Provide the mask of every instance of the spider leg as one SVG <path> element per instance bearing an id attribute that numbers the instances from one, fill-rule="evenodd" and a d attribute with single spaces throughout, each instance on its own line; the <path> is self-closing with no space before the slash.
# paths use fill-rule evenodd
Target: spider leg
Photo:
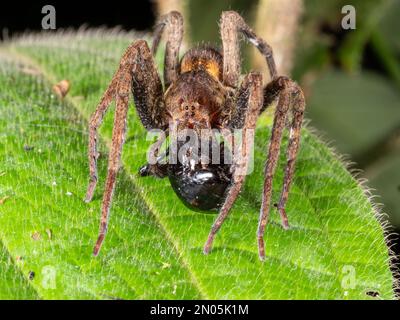
<path id="1" fill-rule="evenodd" d="M 119 79 L 115 75 L 103 96 L 100 102 L 92 116 L 90 120 L 89 129 L 89 163 L 90 179 L 85 198 L 85 202 L 90 202 L 93 196 L 94 191 L 98 180 L 97 173 L 97 160 L 99 155 L 97 151 L 98 129 L 102 122 L 105 114 L 108 109 L 110 104 L 114 98 L 117 80 Z"/>
<path id="2" fill-rule="evenodd" d="M 227 86 L 235 88 L 237 87 L 238 80 L 241 73 L 240 66 L 241 61 L 240 57 L 239 34 L 240 33 L 251 43 L 255 46 L 265 58 L 270 72 L 271 79 L 275 79 L 277 75 L 276 65 L 273 56 L 272 49 L 262 38 L 258 37 L 239 14 L 234 11 L 226 11 L 222 13 L 220 26 L 221 32 L 221 37 L 223 45 L 223 55 L 224 59 L 223 64 L 223 83 Z"/>
<path id="3" fill-rule="evenodd" d="M 260 114 L 264 112 L 274 101 L 276 101 L 280 93 L 283 88 L 279 85 L 280 81 L 270 81 L 264 88 L 264 101 L 263 106 L 260 111 Z"/>
<path id="4" fill-rule="evenodd" d="M 156 163 L 158 164 L 151 165 L 147 163 L 147 164 L 142 166 L 139 170 L 139 173 L 141 177 L 152 176 L 158 178 L 165 178 L 168 174 L 168 165 L 166 164 L 162 164 Z"/>
<path id="5" fill-rule="evenodd" d="M 162 92 L 162 86 L 149 49 L 145 41 L 139 40 L 130 45 L 123 56 L 119 66 L 109 86 L 103 96 L 95 111 L 91 117 L 89 127 L 89 161 L 90 179 L 85 198 L 85 202 L 91 202 L 98 179 L 97 174 L 97 160 L 99 155 L 97 151 L 98 130 L 103 120 L 104 116 L 117 92 L 117 87 L 122 74 L 128 72 L 132 72 L 137 75 L 133 81 L 129 81 L 132 87 L 136 107 L 139 116 L 144 126 L 148 129 L 155 128 L 159 128 L 164 126 Z M 126 70 L 126 65 L 131 65 L 131 71 Z"/>
<path id="6" fill-rule="evenodd" d="M 243 36 L 259 50 L 266 60 L 272 81 L 264 88 L 263 99 L 263 105 L 258 111 L 257 116 L 267 108 L 279 96 L 278 104 L 275 113 L 274 122 L 267 160 L 265 167 L 265 175 L 262 205 L 257 232 L 260 258 L 265 259 L 265 253 L 263 237 L 268 218 L 272 189 L 272 182 L 279 156 L 283 128 L 289 111 L 291 112 L 293 117 L 291 125 L 289 142 L 287 152 L 287 161 L 282 193 L 277 207 L 284 227 L 288 227 L 287 217 L 284 209 L 288 196 L 289 190 L 293 175 L 295 162 L 299 145 L 301 127 L 305 105 L 304 97 L 300 88 L 291 80 L 285 77 L 278 77 L 272 49 L 262 38 L 258 37 L 239 14 L 233 11 L 225 11 L 221 17 L 221 36 L 223 44 L 223 82 L 227 87 L 236 88 L 240 74 L 240 58 L 239 33 Z M 231 109 L 231 118 L 228 122 L 229 128 L 241 128 L 246 122 L 244 116 L 247 108 L 243 105 L 238 104 Z"/>
<path id="7" fill-rule="evenodd" d="M 118 89 L 116 100 L 116 108 L 113 131 L 112 138 L 112 145 L 109 157 L 108 170 L 103 198 L 99 235 L 94 248 L 93 254 L 97 257 L 103 241 L 105 237 L 107 229 L 109 213 L 113 194 L 115 187 L 117 174 L 119 169 L 122 147 L 125 137 L 127 112 L 129 103 L 129 87 L 125 85 L 121 85 Z M 126 77 L 121 77 L 121 80 L 129 81 L 129 75 L 130 77 L 129 69 Z"/>
<path id="8" fill-rule="evenodd" d="M 137 111 L 142 123 L 147 129 L 156 128 L 162 128 L 166 125 L 163 116 L 164 107 L 162 95 L 162 85 L 155 66 L 151 52 L 146 42 L 142 40 L 138 40 L 131 44 L 126 51 L 121 59 L 120 65 L 102 99 L 91 119 L 90 126 L 89 149 L 90 172 L 91 177 L 86 197 L 86 201 L 90 201 L 97 181 L 96 166 L 97 153 L 96 149 L 97 139 L 97 130 L 103 119 L 104 114 L 112 100 L 116 98 L 116 109 L 115 114 L 111 149 L 109 157 L 108 171 L 103 198 L 99 236 L 94 249 L 94 255 L 98 254 L 106 233 L 108 217 L 116 181 L 117 174 L 120 164 L 121 151 L 125 136 L 127 115 L 130 91 L 132 91 Z"/>
<path id="9" fill-rule="evenodd" d="M 288 145 L 287 150 L 287 161 L 284 178 L 283 186 L 279 202 L 277 207 L 282 219 L 283 226 L 287 228 L 289 227 L 285 210 L 285 206 L 287 201 L 290 188 L 294 172 L 295 163 L 299 148 L 300 143 L 301 129 L 302 124 L 304 115 L 305 105 L 305 101 L 303 93 L 301 89 L 298 85 L 293 82 L 290 82 L 290 86 L 288 90 L 292 93 L 293 97 L 292 104 L 292 121 L 290 127 L 290 132 Z"/>
<path id="10" fill-rule="evenodd" d="M 247 145 L 249 142 L 247 138 L 249 131 L 254 131 L 259 113 L 263 103 L 262 76 L 258 73 L 251 73 L 245 77 L 241 86 L 237 100 L 238 108 L 246 111 L 243 122 L 243 137 L 240 155 L 238 152 L 234 152 L 233 165 L 232 184 L 229 189 L 223 205 L 220 210 L 219 214 L 212 227 L 203 250 L 206 255 L 210 252 L 215 235 L 219 230 L 227 217 L 240 191 L 245 179 L 250 155 L 247 151 L 251 150 L 251 146 Z"/>
<path id="11" fill-rule="evenodd" d="M 153 40 L 152 47 L 152 52 L 154 56 L 157 50 L 163 33 L 166 28 L 167 35 L 167 40 L 165 53 L 164 70 L 164 84 L 165 88 L 168 88 L 170 84 L 176 80 L 179 74 L 179 50 L 182 42 L 183 36 L 183 17 L 178 11 L 172 11 L 167 14 L 161 16 L 158 22 L 155 27 Z"/>
<path id="12" fill-rule="evenodd" d="M 265 173 L 264 188 L 257 235 L 258 240 L 259 254 L 261 260 L 265 260 L 265 247 L 263 238 L 270 211 L 270 206 L 272 191 L 272 184 L 280 152 L 282 133 L 285 126 L 285 121 L 289 112 L 292 112 L 293 118 L 290 127 L 290 134 L 287 152 L 287 161 L 282 192 L 280 198 L 279 204 L 277 205 L 281 218 L 283 226 L 286 230 L 289 227 L 286 213 L 284 208 L 287 200 L 291 182 L 293 177 L 295 161 L 298 151 L 300 139 L 300 132 L 305 106 L 305 102 L 303 93 L 299 86 L 287 77 L 277 77 L 270 86 L 271 90 L 271 95 L 275 95 L 279 90 L 279 101 L 275 112 L 274 121 L 271 138 L 268 151 L 268 156 L 265 168 Z M 267 99 L 274 99 L 267 94 Z"/>
<path id="13" fill-rule="evenodd" d="M 167 176 L 168 164 L 164 163 L 160 163 L 163 159 L 168 158 L 168 150 L 161 155 L 159 155 L 160 149 L 166 138 L 167 137 L 162 134 L 153 145 L 151 150 L 148 151 L 153 153 L 152 154 L 153 159 L 156 159 L 156 163 L 148 163 L 140 168 L 139 171 L 140 176 L 144 177 L 147 176 L 154 176 L 158 178 L 163 178 Z M 168 131 L 165 132 L 168 133 Z"/>

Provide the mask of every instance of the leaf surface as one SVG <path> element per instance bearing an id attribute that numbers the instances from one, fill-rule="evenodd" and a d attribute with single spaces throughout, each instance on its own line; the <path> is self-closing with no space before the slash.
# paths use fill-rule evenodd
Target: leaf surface
<path id="1" fill-rule="evenodd" d="M 145 162 L 147 149 L 150 144 L 132 106 L 129 118 L 127 140 L 123 153 L 123 169 L 119 174 L 107 237 L 99 258 L 91 257 L 92 247 L 97 236 L 101 202 L 114 109 L 107 114 L 101 133 L 103 140 L 99 162 L 99 182 L 93 202 L 87 205 L 83 201 L 88 179 L 87 158 L 87 122 L 118 65 L 120 56 L 131 40 L 133 35 L 86 32 L 78 34 L 70 33 L 22 38 L 6 50 L 15 62 L 1 59 L 0 126 L 1 138 L 0 197 L 9 197 L 0 208 L 0 238 L 10 259 L 20 255 L 24 260 L 14 263 L 25 276 L 21 290 L 31 286 L 40 298 L 57 298 L 192 299 L 196 298 L 245 299 L 368 299 L 367 291 L 377 291 L 382 299 L 394 298 L 388 252 L 382 228 L 371 203 L 360 186 L 330 149 L 305 128 L 294 182 L 287 207 L 291 229 L 287 231 L 281 229 L 277 213 L 273 210 L 266 231 L 267 260 L 263 263 L 258 260 L 255 232 L 261 200 L 263 168 L 267 144 L 270 134 L 270 116 L 260 119 L 256 136 L 254 172 L 248 177 L 244 188 L 229 217 L 217 237 L 212 253 L 206 257 L 202 253 L 202 247 L 215 218 L 215 214 L 199 214 L 184 207 L 165 180 L 138 177 L 137 170 Z M 63 79 L 71 80 L 71 90 L 65 102 L 60 102 L 50 90 L 50 85 Z M 282 183 L 286 141 L 286 136 L 274 184 L 273 202 L 277 200 Z M 1 287 L 9 287 L 13 281 L 6 278 Z M 26 276 L 33 269 L 35 277 L 30 281 Z"/>

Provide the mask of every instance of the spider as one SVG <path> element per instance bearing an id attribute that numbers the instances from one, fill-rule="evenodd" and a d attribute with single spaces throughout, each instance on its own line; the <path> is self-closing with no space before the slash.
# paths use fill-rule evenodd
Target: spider
<path id="1" fill-rule="evenodd" d="M 283 129 L 288 122 L 290 131 L 287 149 L 287 159 L 282 190 L 277 207 L 284 230 L 289 227 L 285 208 L 294 171 L 295 162 L 299 147 L 301 128 L 305 106 L 305 100 L 301 88 L 288 77 L 278 75 L 271 47 L 264 40 L 257 36 L 240 15 L 233 11 L 226 11 L 221 14 L 220 29 L 222 44 L 222 52 L 210 47 L 193 47 L 179 59 L 179 51 L 183 35 L 183 18 L 179 12 L 173 11 L 161 17 L 155 27 L 151 51 L 146 41 L 139 39 L 130 45 L 122 57 L 117 70 L 90 120 L 89 129 L 89 156 L 90 178 L 85 201 L 91 201 L 97 182 L 97 151 L 98 129 L 112 100 L 116 99 L 116 106 L 108 170 L 102 204 L 99 234 L 93 253 L 97 257 L 106 234 L 110 209 L 125 135 L 130 91 L 132 92 L 138 116 L 146 130 L 161 129 L 168 133 L 171 127 L 178 129 L 190 128 L 197 130 L 208 128 L 223 129 L 231 133 L 234 129 L 255 130 L 257 117 L 269 106 L 277 101 L 265 170 L 264 183 L 257 235 L 259 258 L 265 260 L 264 234 L 270 212 L 272 183 L 279 156 Z M 213 164 L 192 166 L 189 158 L 178 164 L 147 164 L 139 170 L 141 176 L 169 177 L 174 191 L 191 208 L 203 210 L 218 209 L 219 213 L 211 229 L 203 250 L 204 254 L 209 254 L 214 239 L 238 196 L 245 179 L 244 171 L 249 167 L 249 153 L 245 151 L 241 162 L 235 154 L 230 165 Z M 255 46 L 265 58 L 271 79 L 264 87 L 261 73 L 253 72 L 245 75 L 239 85 L 241 73 L 239 41 L 241 35 Z M 165 30 L 166 36 L 164 79 L 163 85 L 153 59 Z M 162 140 L 158 139 L 154 154 L 159 155 Z"/>

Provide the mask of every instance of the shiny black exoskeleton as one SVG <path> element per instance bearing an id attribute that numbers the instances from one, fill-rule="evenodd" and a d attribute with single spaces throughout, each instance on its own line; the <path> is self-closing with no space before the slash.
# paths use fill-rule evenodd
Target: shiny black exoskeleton
<path id="1" fill-rule="evenodd" d="M 193 170 L 181 164 L 177 164 L 175 165 L 170 165 L 168 169 L 168 175 L 171 185 L 175 192 L 185 205 L 192 210 L 197 211 L 206 211 L 219 210 L 223 203 L 226 191 L 231 181 L 231 177 L 228 165 L 209 165 L 205 168 L 201 168 L 200 164 Z"/>
<path id="2" fill-rule="evenodd" d="M 208 164 L 202 164 L 199 159 L 202 154 L 201 150 L 196 151 L 190 147 L 185 155 L 178 158 L 177 164 L 172 164 L 168 165 L 167 173 L 172 187 L 177 195 L 188 208 L 195 211 L 208 211 L 219 210 L 224 201 L 226 192 L 231 182 L 231 168 L 229 159 L 224 152 L 224 143 L 219 144 L 214 142 L 209 144 L 208 156 L 210 160 Z M 219 153 L 219 162 L 211 163 L 213 149 L 215 153 Z M 191 145 L 186 142 L 186 146 Z"/>
<path id="3" fill-rule="evenodd" d="M 202 164 L 197 157 L 191 156 L 178 159 L 177 164 L 162 164 L 158 163 L 154 166 L 147 165 L 142 167 L 139 172 L 141 176 L 146 176 L 150 175 L 157 176 L 161 178 L 168 176 L 170 182 L 173 189 L 185 206 L 192 210 L 201 212 L 212 211 L 218 211 L 223 204 L 227 190 L 231 183 L 232 176 L 230 162 L 224 160 L 223 144 L 216 147 L 220 154 L 220 161 L 216 164 Z M 165 158 L 169 158 L 169 152 L 166 153 Z M 211 145 L 209 157 L 211 158 Z M 201 154 L 199 150 L 198 157 Z M 195 164 L 191 161 L 197 161 Z"/>

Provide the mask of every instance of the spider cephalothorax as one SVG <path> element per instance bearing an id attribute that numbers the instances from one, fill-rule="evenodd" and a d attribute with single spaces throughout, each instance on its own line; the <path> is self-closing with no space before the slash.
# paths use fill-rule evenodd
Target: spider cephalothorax
<path id="1" fill-rule="evenodd" d="M 224 89 L 220 82 L 214 78 L 206 70 L 192 70 L 179 75 L 178 79 L 168 89 L 165 95 L 165 99 L 166 109 L 170 118 L 169 121 L 177 125 L 179 129 L 191 128 L 190 129 L 215 127 L 220 124 L 220 115 L 223 109 L 225 102 Z"/>
<path id="2" fill-rule="evenodd" d="M 296 83 L 284 76 L 278 76 L 271 48 L 263 39 L 259 38 L 235 11 L 222 12 L 221 21 L 222 52 L 208 47 L 198 47 L 190 49 L 179 62 L 179 50 L 183 35 L 183 19 L 179 12 L 173 11 L 161 18 L 155 29 L 152 51 L 144 40 L 138 40 L 130 45 L 123 56 L 119 67 L 90 121 L 89 151 L 90 177 L 86 201 L 91 200 L 97 181 L 97 130 L 111 101 L 116 99 L 116 110 L 106 186 L 103 198 L 100 231 L 94 252 L 97 256 L 106 233 L 108 217 L 117 175 L 125 132 L 129 95 L 132 91 L 138 115 L 146 129 L 160 129 L 171 136 L 176 137 L 191 130 L 198 136 L 202 136 L 204 130 L 209 130 L 205 140 L 207 148 L 196 148 L 184 139 L 168 149 L 168 162 L 157 162 L 145 165 L 139 170 L 142 176 L 168 177 L 175 192 L 188 207 L 197 210 L 218 210 L 219 214 L 212 228 L 204 248 L 204 253 L 209 253 L 214 238 L 227 216 L 243 185 L 250 155 L 248 141 L 242 138 L 240 152 L 233 151 L 228 160 L 223 150 L 226 142 L 233 144 L 230 133 L 239 128 L 245 132 L 254 130 L 258 116 L 273 102 L 277 103 L 265 171 L 264 189 L 257 233 L 260 259 L 266 258 L 263 238 L 271 204 L 272 182 L 279 156 L 283 128 L 289 115 L 291 116 L 289 141 L 287 151 L 287 162 L 281 196 L 276 206 L 281 216 L 284 228 L 288 227 L 285 207 L 294 170 L 294 165 L 298 150 L 305 103 L 302 91 Z M 239 37 L 240 33 L 256 47 L 265 58 L 269 69 L 271 80 L 264 88 L 262 76 L 255 72 L 248 73 L 239 85 L 240 67 Z M 163 85 L 158 74 L 153 58 L 165 30 L 167 35 Z M 227 141 L 216 143 L 212 138 L 214 129 L 220 129 Z M 212 149 L 220 156 L 218 163 L 197 161 L 204 158 L 212 158 Z M 153 151 L 156 157 L 165 138 L 158 140 Z M 176 162 L 170 161 L 172 155 L 179 154 Z"/>

